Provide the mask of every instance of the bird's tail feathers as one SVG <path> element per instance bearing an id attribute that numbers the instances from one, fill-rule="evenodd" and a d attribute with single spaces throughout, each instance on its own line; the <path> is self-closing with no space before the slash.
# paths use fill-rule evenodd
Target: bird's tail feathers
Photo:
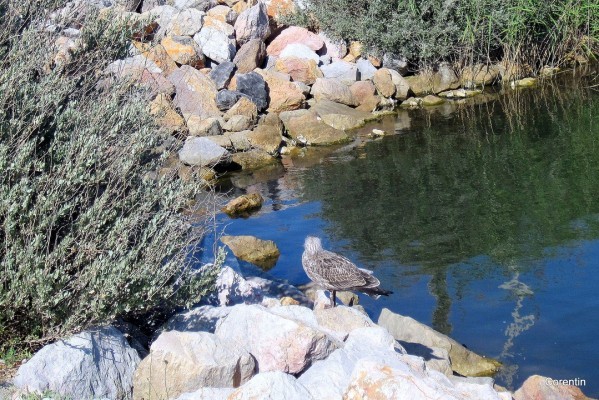
<path id="1" fill-rule="evenodd" d="M 386 290 L 385 290 L 378 287 L 373 287 L 375 288 L 364 288 L 360 289 L 361 292 L 375 299 L 378 299 L 381 295 L 388 296 L 394 292 Z"/>

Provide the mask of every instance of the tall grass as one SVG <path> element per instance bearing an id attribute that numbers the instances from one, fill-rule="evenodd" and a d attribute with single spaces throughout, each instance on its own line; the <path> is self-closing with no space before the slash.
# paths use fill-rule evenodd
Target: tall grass
<path id="1" fill-rule="evenodd" d="M 98 84 L 105 66 L 116 58 L 124 56 L 132 34 L 128 22 L 110 15 L 100 18 L 96 11 L 77 15 L 77 20 L 60 20 L 55 30 L 43 29 L 49 12 L 66 3 L 54 0 L 18 3 L 11 0 L 0 0 L 0 103 L 0 348 L 0 352 L 11 346 L 42 341 L 118 317 L 143 312 L 159 305 L 177 305 L 196 301 L 212 287 L 215 270 L 195 271 L 189 258 L 189 246 L 197 242 L 207 228 L 207 222 L 195 221 L 183 216 L 195 194 L 204 189 L 200 181 L 183 182 L 172 175 L 155 173 L 173 149 L 164 145 L 168 136 L 157 128 L 147 110 L 148 96 L 128 84 L 117 84 L 103 90 Z M 55 43 L 62 29 L 70 26 L 82 26 L 77 48 L 61 64 L 53 61 L 57 50 Z M 155 151 L 158 146 L 167 147 L 167 152 Z"/>
<path id="2" fill-rule="evenodd" d="M 599 3 L 592 0 L 508 0 L 504 1 L 482 0 L 394 0 L 305 0 L 306 8 L 288 21 L 317 25 L 334 36 L 350 41 L 357 40 L 363 42 L 373 54 L 389 53 L 405 57 L 418 67 L 433 65 L 441 61 L 459 62 L 463 64 L 488 63 L 503 59 L 511 62 L 526 63 L 537 69 L 547 65 L 557 66 L 578 59 L 595 57 L 599 48 Z"/>

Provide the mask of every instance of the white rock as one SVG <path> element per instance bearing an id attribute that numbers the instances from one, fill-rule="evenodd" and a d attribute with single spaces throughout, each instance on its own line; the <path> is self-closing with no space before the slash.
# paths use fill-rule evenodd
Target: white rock
<path id="1" fill-rule="evenodd" d="M 235 391 L 229 396 L 228 400 L 315 400 L 305 387 L 298 382 L 293 376 L 277 371 L 260 373 L 247 383 Z"/>
<path id="2" fill-rule="evenodd" d="M 236 305 L 225 319 L 221 321 L 216 330 L 217 335 L 237 343 L 248 351 L 256 358 L 260 372 L 279 371 L 294 374 L 300 373 L 314 361 L 325 358 L 336 348 L 335 342 L 324 333 L 295 320 L 282 317 L 259 305 Z"/>
<path id="3" fill-rule="evenodd" d="M 50 391 L 74 398 L 94 398 L 107 397 L 111 399 L 130 399 L 133 382 L 133 375 L 140 360 L 138 353 L 130 347 L 122 332 L 111 326 L 83 332 L 64 340 L 45 346 L 33 356 L 30 360 L 20 367 L 14 380 L 15 386 L 38 392 Z"/>
<path id="4" fill-rule="evenodd" d="M 219 63 L 232 60 L 236 53 L 235 38 L 223 31 L 212 27 L 207 27 L 205 26 L 193 37 L 200 47 L 204 55 Z"/>
<path id="5" fill-rule="evenodd" d="M 202 387 L 237 387 L 245 383 L 254 375 L 255 367 L 254 357 L 234 343 L 210 333 L 204 332 L 190 332 L 168 331 L 162 333 L 151 346 L 149 355 L 140 364 L 135 374 L 134 385 L 134 398 L 143 399 L 147 393 L 152 393 L 158 398 L 175 397 Z"/>
<path id="6" fill-rule="evenodd" d="M 262 1 L 257 4 L 240 13 L 235 22 L 235 31 L 237 42 L 240 46 L 252 39 L 258 39 L 263 40 L 267 39 L 270 34 L 270 28 L 266 5 Z"/>
<path id="7" fill-rule="evenodd" d="M 321 58 L 309 47 L 303 44 L 299 43 L 291 43 L 285 47 L 282 51 L 279 56 L 280 58 L 287 57 L 295 57 L 305 59 L 312 59 L 318 64 Z"/>
<path id="8" fill-rule="evenodd" d="M 339 60 L 341 61 L 335 61 L 328 65 L 324 65 L 320 67 L 321 70 L 325 78 L 334 78 L 338 79 L 347 85 L 351 85 L 353 83 L 358 80 L 358 76 L 359 72 L 356 65 L 345 61 Z"/>

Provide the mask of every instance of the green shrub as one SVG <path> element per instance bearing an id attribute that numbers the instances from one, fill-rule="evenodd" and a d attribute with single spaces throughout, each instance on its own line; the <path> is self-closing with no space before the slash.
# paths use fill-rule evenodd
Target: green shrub
<path id="1" fill-rule="evenodd" d="M 98 84 L 102 70 L 114 59 L 125 55 L 132 32 L 125 22 L 109 15 L 101 19 L 96 12 L 84 17 L 81 44 L 65 65 L 52 65 L 57 34 L 39 29 L 47 11 L 58 7 L 57 1 L 15 3 L 10 0 L 0 0 L 0 107 L 0 344 L 6 345 L 19 340 L 45 339 L 61 335 L 120 316 L 145 311 L 159 305 L 172 305 L 195 302 L 212 287 L 216 268 L 199 273 L 192 268 L 191 246 L 199 241 L 208 224 L 185 217 L 195 194 L 204 189 L 200 182 L 185 183 L 170 174 L 164 176 L 155 172 L 169 155 L 169 151 L 153 151 L 159 146 L 165 147 L 167 136 L 157 129 L 147 110 L 148 96 L 130 86 L 119 83 L 103 91 Z"/>
<path id="2" fill-rule="evenodd" d="M 315 25 L 334 36 L 348 41 L 357 40 L 362 42 L 376 55 L 387 53 L 403 56 L 421 67 L 431 65 L 443 60 L 470 63 L 491 61 L 504 57 L 517 62 L 529 62 L 541 67 L 545 64 L 559 64 L 573 49 L 577 49 L 581 39 L 586 36 L 589 40 L 588 45 L 596 50 L 599 38 L 599 3 L 589 0 L 559 0 L 547 2 L 542 0 L 510 0 L 504 1 L 482 0 L 319 0 L 305 0 L 306 9 L 293 16 L 287 17 L 286 21 L 308 25 Z"/>

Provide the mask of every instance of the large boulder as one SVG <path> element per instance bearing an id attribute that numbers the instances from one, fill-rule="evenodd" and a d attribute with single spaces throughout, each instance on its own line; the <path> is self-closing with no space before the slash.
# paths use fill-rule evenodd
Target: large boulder
<path id="1" fill-rule="evenodd" d="M 223 131 L 220 122 L 219 118 L 201 118 L 195 115 L 188 115 L 186 121 L 189 135 L 194 136 L 209 136 L 222 135 Z"/>
<path id="2" fill-rule="evenodd" d="M 317 78 L 311 90 L 312 96 L 318 101 L 323 100 L 327 100 L 351 106 L 357 106 L 358 104 L 349 88 L 338 79 L 332 78 Z"/>
<path id="3" fill-rule="evenodd" d="M 226 163 L 230 161 L 230 156 L 229 152 L 206 137 L 202 137 L 188 136 L 182 148 L 179 152 L 179 157 L 182 162 L 187 165 L 204 167 L 211 166 L 222 163 Z"/>
<path id="4" fill-rule="evenodd" d="M 354 369 L 348 386 L 343 396 L 343 400 L 364 400 L 364 393 L 368 393 L 368 398 L 428 400 L 434 398 L 448 400 L 464 400 L 471 399 L 502 400 L 499 394 L 489 385 L 482 385 L 475 383 L 466 383 L 454 384 L 444 376 L 435 371 L 428 371 L 416 357 L 410 359 L 409 356 L 404 356 L 405 363 L 390 365 L 386 365 L 376 360 L 359 360 Z"/>
<path id="5" fill-rule="evenodd" d="M 305 387 L 299 383 L 295 377 L 285 373 L 276 371 L 264 372 L 257 375 L 247 383 L 230 394 L 227 400 L 255 400 L 259 399 L 304 400 L 315 400 Z"/>
<path id="6" fill-rule="evenodd" d="M 385 308 L 381 313 L 378 322 L 379 325 L 385 328 L 401 343 L 417 343 L 430 349 L 439 348 L 447 350 L 451 361 L 452 369 L 459 374 L 465 376 L 481 376 L 490 375 L 498 371 L 500 363 L 495 360 L 483 357 L 469 350 L 456 341 L 409 317 L 399 315 L 392 312 Z"/>
<path id="7" fill-rule="evenodd" d="M 259 111 L 266 109 L 268 105 L 268 96 L 266 88 L 266 84 L 262 76 L 254 71 L 246 74 L 239 74 L 235 75 L 236 81 L 236 90 L 241 93 L 247 96 L 251 101 L 255 103 Z"/>
<path id="8" fill-rule="evenodd" d="M 295 110 L 302 107 L 305 101 L 305 97 L 301 90 L 293 83 L 280 77 L 278 73 L 265 70 L 257 70 L 256 72 L 260 74 L 266 83 L 268 90 L 269 102 L 268 113 L 278 113 L 285 111 Z"/>
<path id="9" fill-rule="evenodd" d="M 280 54 L 289 44 L 298 43 L 304 44 L 314 51 L 320 50 L 324 44 L 322 37 L 311 32 L 304 28 L 292 26 L 283 30 L 267 47 L 267 54 L 273 56 L 279 56 Z"/>
<path id="10" fill-rule="evenodd" d="M 332 335 L 342 341 L 346 339 L 351 332 L 357 329 L 368 327 L 375 327 L 376 325 L 369 317 L 356 309 L 351 307 L 341 306 L 337 306 L 333 308 L 317 309 L 313 312 L 319 327 L 327 331 L 332 332 Z"/>
<path id="11" fill-rule="evenodd" d="M 235 30 L 236 38 L 238 45 L 242 45 L 252 39 L 259 39 L 263 41 L 270 35 L 270 29 L 266 5 L 262 2 L 257 2 L 259 3 L 242 12 L 237 18 L 234 26 Z"/>
<path id="12" fill-rule="evenodd" d="M 239 305 L 234 307 L 226 318 L 218 326 L 215 332 L 218 336 L 232 340 L 244 348 L 256 358 L 259 372 L 278 371 L 294 374 L 299 374 L 315 361 L 327 357 L 337 346 L 336 342 L 323 332 L 298 321 L 274 314 L 264 307 L 256 305 Z"/>
<path id="13" fill-rule="evenodd" d="M 571 384 L 567 381 L 562 381 L 537 375 L 533 375 L 527 379 L 517 391 L 513 395 L 514 400 L 590 400 L 580 389 L 580 388 Z"/>
<path id="14" fill-rule="evenodd" d="M 250 150 L 241 152 L 237 152 L 232 155 L 232 161 L 241 167 L 242 170 L 254 170 L 269 166 L 274 165 L 279 163 L 278 159 L 261 149 L 252 149 Z M 260 266 L 263 270 L 267 270 L 275 266 L 273 263 L 264 263 Z"/>
<path id="15" fill-rule="evenodd" d="M 233 61 L 237 66 L 238 72 L 243 74 L 251 72 L 257 67 L 261 67 L 265 57 L 266 57 L 266 48 L 262 40 L 258 39 L 251 39 L 241 46 L 234 58 Z"/>
<path id="16" fill-rule="evenodd" d="M 379 327 L 354 329 L 349 335 L 343 347 L 332 352 L 326 359 L 315 362 L 308 370 L 301 375 L 298 381 L 307 388 L 316 399 L 323 400 L 336 400 L 341 399 L 346 390 L 356 363 L 360 360 L 376 360 L 387 365 L 394 365 L 402 363 L 400 358 L 402 351 L 400 347 L 396 350 L 393 337 L 386 331 Z M 385 399 L 390 397 L 382 397 Z"/>
<path id="17" fill-rule="evenodd" d="M 322 121 L 314 111 L 302 109 L 300 110 L 288 111 L 280 113 L 280 117 L 288 133 L 293 139 L 301 144 L 309 146 L 329 145 L 343 143 L 347 142 L 351 140 L 343 131 L 333 128 Z"/>
<path id="18" fill-rule="evenodd" d="M 212 8 L 207 11 L 207 16 L 217 19 L 225 23 L 230 24 L 234 24 L 238 16 L 238 14 L 228 6 L 220 4 Z"/>
<path id="19" fill-rule="evenodd" d="M 215 6 L 216 4 L 216 0 L 168 0 L 169 3 L 173 5 L 176 9 L 181 10 L 192 8 L 197 9 L 201 11 L 206 11 Z"/>
<path id="20" fill-rule="evenodd" d="M 338 79 L 346 85 L 350 85 L 357 81 L 359 77 L 359 72 L 357 66 L 355 64 L 340 60 L 341 61 L 335 61 L 330 64 L 321 66 L 320 68 L 322 73 L 325 78 L 333 78 Z"/>
<path id="21" fill-rule="evenodd" d="M 66 340 L 60 340 L 52 344 L 45 346 L 26 363 L 20 367 L 14 380 L 15 386 L 32 391 L 40 392 L 51 391 L 71 398 L 94 398 L 131 399 L 134 372 L 140 362 L 140 358 L 137 352 L 129 346 L 125 337 L 118 329 L 109 326 L 82 332 L 73 336 Z"/>
<path id="22" fill-rule="evenodd" d="M 150 398 L 162 399 L 175 398 L 181 394 L 195 390 L 201 387 L 238 387 L 248 381 L 254 374 L 256 367 L 254 359 L 249 353 L 234 343 L 208 332 L 190 332 L 166 331 L 161 334 L 151 346 L 150 353 L 140 364 L 135 374 L 134 383 L 134 399 L 139 400 Z"/>
<path id="23" fill-rule="evenodd" d="M 190 114 L 205 118 L 220 116 L 220 112 L 217 106 L 216 101 L 217 90 L 216 87 L 210 78 L 188 65 L 184 65 L 168 76 L 169 81 L 175 86 L 176 95 L 172 103 L 180 109 L 183 114 Z"/>
<path id="24" fill-rule="evenodd" d="M 150 102 L 149 109 L 151 115 L 153 115 L 159 125 L 172 133 L 185 131 L 185 121 L 182 116 L 177 113 L 172 104 L 170 96 L 163 94 L 158 94 L 155 99 Z"/>
<path id="25" fill-rule="evenodd" d="M 309 85 L 313 84 L 317 78 L 324 77 L 324 76 L 318 67 L 318 62 L 313 60 L 291 56 L 289 57 L 282 57 L 276 60 L 275 65 L 276 70 L 288 74 L 292 77 L 293 81 L 305 83 Z"/>
<path id="26" fill-rule="evenodd" d="M 461 85 L 466 88 L 484 87 L 492 84 L 499 79 L 499 69 L 494 66 L 479 64 L 478 64 L 464 68 L 461 73 Z"/>
<path id="27" fill-rule="evenodd" d="M 275 265 L 280 253 L 275 243 L 269 240 L 262 240 L 253 236 L 243 235 L 241 236 L 225 236 L 221 237 L 221 241 L 230 248 L 234 255 L 238 258 L 264 268 L 271 268 Z"/>
<path id="28" fill-rule="evenodd" d="M 177 65 L 167 52 L 163 45 L 159 44 L 153 46 L 146 43 L 136 42 L 138 41 L 133 41 L 133 47 L 143 56 L 150 60 L 158 66 L 161 70 L 164 75 L 167 76 L 177 69 Z"/>
<path id="29" fill-rule="evenodd" d="M 256 104 L 247 97 L 243 95 L 232 107 L 231 106 L 224 116 L 225 120 L 227 120 L 236 115 L 243 115 L 249 117 L 253 121 L 257 118 L 258 110 Z"/>

